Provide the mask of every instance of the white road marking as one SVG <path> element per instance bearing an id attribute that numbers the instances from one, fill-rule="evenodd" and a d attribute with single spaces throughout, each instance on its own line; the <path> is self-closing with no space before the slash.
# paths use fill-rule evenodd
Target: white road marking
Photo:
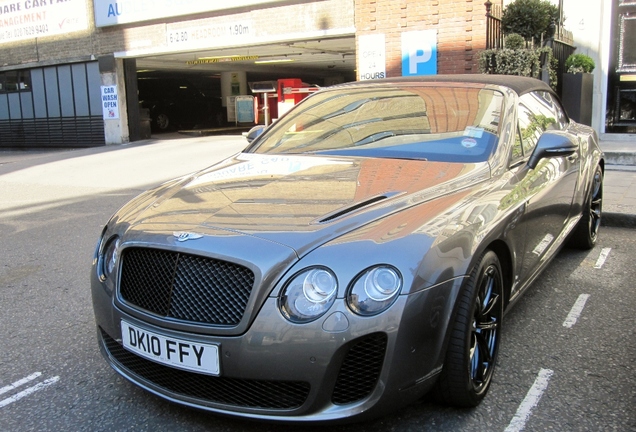
<path id="1" fill-rule="evenodd" d="M 12 390 L 16 389 L 16 388 L 33 380 L 42 375 L 41 372 L 36 372 L 32 374 L 13 383 L 7 386 L 0 388 L 0 395 Z"/>
<path id="2" fill-rule="evenodd" d="M 563 324 L 564 327 L 570 328 L 576 323 L 582 312 L 586 302 L 590 296 L 589 294 L 581 294 L 578 298 L 567 317 Z"/>
<path id="3" fill-rule="evenodd" d="M 1 408 L 19 400 L 34 393 L 47 387 L 59 381 L 59 376 L 56 376 L 37 384 L 22 391 L 6 399 L 0 400 L 0 408 Z"/>
<path id="4" fill-rule="evenodd" d="M 504 432 L 519 432 L 523 430 L 530 415 L 532 410 L 538 403 L 547 387 L 553 371 L 548 369 L 541 369 L 532 387 L 531 387 L 512 420 Z"/>
<path id="5" fill-rule="evenodd" d="M 601 269 L 604 264 L 611 250 L 611 248 L 603 248 L 601 251 L 600 255 L 594 267 L 596 269 Z"/>

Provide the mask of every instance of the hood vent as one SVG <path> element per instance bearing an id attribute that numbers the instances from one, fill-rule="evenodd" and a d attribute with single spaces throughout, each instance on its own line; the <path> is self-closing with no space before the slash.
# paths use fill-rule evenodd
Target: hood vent
<path id="1" fill-rule="evenodd" d="M 360 209 L 386 199 L 389 198 L 389 195 L 395 195 L 393 194 L 387 194 L 385 195 L 377 196 L 369 199 L 365 201 L 360 202 L 353 205 L 337 211 L 326 216 L 318 221 L 318 223 L 324 223 L 329 222 L 346 215 L 354 212 Z"/>

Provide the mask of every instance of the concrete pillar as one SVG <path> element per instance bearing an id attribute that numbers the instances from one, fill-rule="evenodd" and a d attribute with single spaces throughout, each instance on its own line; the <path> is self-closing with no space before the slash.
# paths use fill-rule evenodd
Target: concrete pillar
<path id="1" fill-rule="evenodd" d="M 232 96 L 247 95 L 247 83 L 246 72 L 221 72 L 221 87 L 222 105 L 227 107 L 227 97 Z"/>
<path id="2" fill-rule="evenodd" d="M 105 141 L 106 145 L 128 143 L 130 140 L 129 135 L 128 120 L 124 71 L 123 60 L 114 58 L 111 54 L 111 56 L 103 56 L 98 59 L 99 63 L 102 86 L 116 86 L 117 90 L 118 118 L 104 118 L 104 127 Z"/>

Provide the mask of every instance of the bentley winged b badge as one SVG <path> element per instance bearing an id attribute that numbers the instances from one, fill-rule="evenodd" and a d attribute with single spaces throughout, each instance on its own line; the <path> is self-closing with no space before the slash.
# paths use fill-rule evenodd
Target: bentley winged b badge
<path id="1" fill-rule="evenodd" d="M 182 242 L 184 242 L 188 240 L 193 240 L 198 239 L 202 237 L 202 235 L 190 232 L 173 232 L 173 236 L 177 238 L 177 241 Z"/>

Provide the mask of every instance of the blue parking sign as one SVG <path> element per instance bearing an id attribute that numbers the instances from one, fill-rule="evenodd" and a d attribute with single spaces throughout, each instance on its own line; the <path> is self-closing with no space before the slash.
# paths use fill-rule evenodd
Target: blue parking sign
<path id="1" fill-rule="evenodd" d="M 436 30 L 427 30 L 425 31 L 415 31 L 402 33 L 402 76 L 411 76 L 432 75 L 437 74 L 437 34 Z"/>

